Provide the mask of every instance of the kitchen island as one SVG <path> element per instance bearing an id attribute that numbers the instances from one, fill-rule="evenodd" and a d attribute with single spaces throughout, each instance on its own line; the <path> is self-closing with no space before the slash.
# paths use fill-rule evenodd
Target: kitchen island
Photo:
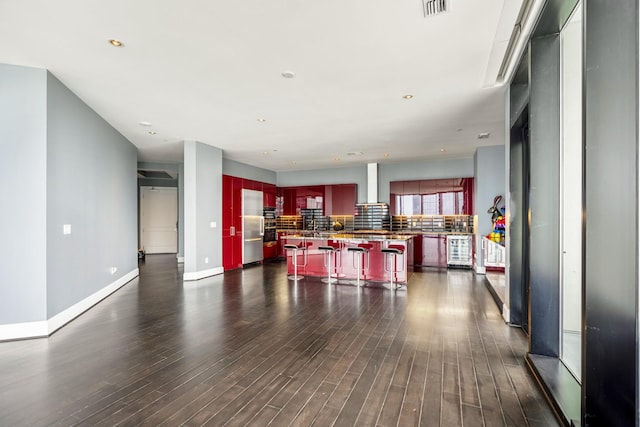
<path id="1" fill-rule="evenodd" d="M 352 280 L 357 278 L 357 265 L 353 258 L 360 255 L 348 251 L 348 247 L 360 247 L 369 251 L 364 254 L 364 276 L 361 275 L 361 280 L 377 282 L 390 282 L 393 263 L 393 257 L 380 251 L 384 248 L 393 248 L 403 250 L 403 255 L 397 255 L 395 283 L 407 283 L 413 271 L 414 258 L 413 236 L 409 235 L 382 234 L 378 235 L 331 233 L 315 233 L 310 235 L 300 234 L 285 235 L 281 237 L 284 244 L 292 244 L 305 249 L 298 252 L 298 275 L 317 277 L 327 277 L 326 253 L 318 247 L 325 246 L 331 246 L 340 250 L 335 252 L 335 258 L 331 258 L 332 276 L 342 280 Z M 287 251 L 287 266 L 289 274 L 293 274 L 294 269 L 291 251 Z"/>

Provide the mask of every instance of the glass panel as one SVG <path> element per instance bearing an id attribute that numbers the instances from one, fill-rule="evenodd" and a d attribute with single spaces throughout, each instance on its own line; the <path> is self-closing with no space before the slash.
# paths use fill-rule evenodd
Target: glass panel
<path id="1" fill-rule="evenodd" d="M 442 214 L 447 215 L 452 215 L 456 214 L 455 197 L 455 193 L 451 192 L 441 193 L 442 199 Z"/>
<path id="2" fill-rule="evenodd" d="M 437 194 L 426 194 L 422 196 L 423 203 L 422 204 L 422 213 L 426 215 L 436 215 L 440 214 L 439 203 L 439 199 Z"/>
<path id="3" fill-rule="evenodd" d="M 573 14 L 561 32 L 561 114 L 562 118 L 561 153 L 561 222 L 560 226 L 561 272 L 561 290 L 562 294 L 561 317 L 561 359 L 579 381 L 581 375 L 582 273 L 582 154 L 583 150 L 582 133 L 582 7 L 579 3 Z"/>

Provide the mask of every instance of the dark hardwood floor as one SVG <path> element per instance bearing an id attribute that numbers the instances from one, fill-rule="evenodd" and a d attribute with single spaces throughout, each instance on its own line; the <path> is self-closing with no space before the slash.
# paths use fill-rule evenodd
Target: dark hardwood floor
<path id="1" fill-rule="evenodd" d="M 310 277 L 297 284 L 287 280 L 285 265 L 275 262 L 182 285 L 182 273 L 173 256 L 148 256 L 138 278 L 48 338 L 0 343 L 0 426 L 228 425 L 407 426 L 556 426 L 556 421 L 525 366 L 526 337 L 518 330 L 506 326 L 483 282 L 484 278 L 465 270 L 435 270 L 413 274 L 407 289 L 394 292 L 384 289 L 325 284 Z"/>

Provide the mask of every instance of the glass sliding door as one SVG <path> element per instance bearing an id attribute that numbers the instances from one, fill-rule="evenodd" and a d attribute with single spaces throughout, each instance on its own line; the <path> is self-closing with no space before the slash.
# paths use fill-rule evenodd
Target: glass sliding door
<path id="1" fill-rule="evenodd" d="M 561 50 L 561 121 L 560 224 L 560 282 L 562 303 L 560 307 L 561 313 L 560 318 L 561 360 L 579 381 L 581 373 L 582 311 L 582 231 L 583 217 L 582 213 L 583 163 L 582 110 L 582 5 L 580 1 L 560 34 Z"/>

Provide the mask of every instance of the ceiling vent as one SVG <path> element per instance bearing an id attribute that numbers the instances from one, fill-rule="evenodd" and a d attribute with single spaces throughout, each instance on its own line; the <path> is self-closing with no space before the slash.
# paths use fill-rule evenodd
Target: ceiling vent
<path id="1" fill-rule="evenodd" d="M 164 171 L 150 170 L 138 170 L 138 177 L 140 178 L 161 179 L 175 179 L 175 178 Z"/>
<path id="2" fill-rule="evenodd" d="M 423 0 L 423 4 L 424 16 L 428 17 L 441 14 L 450 11 L 450 7 L 451 0 Z"/>

